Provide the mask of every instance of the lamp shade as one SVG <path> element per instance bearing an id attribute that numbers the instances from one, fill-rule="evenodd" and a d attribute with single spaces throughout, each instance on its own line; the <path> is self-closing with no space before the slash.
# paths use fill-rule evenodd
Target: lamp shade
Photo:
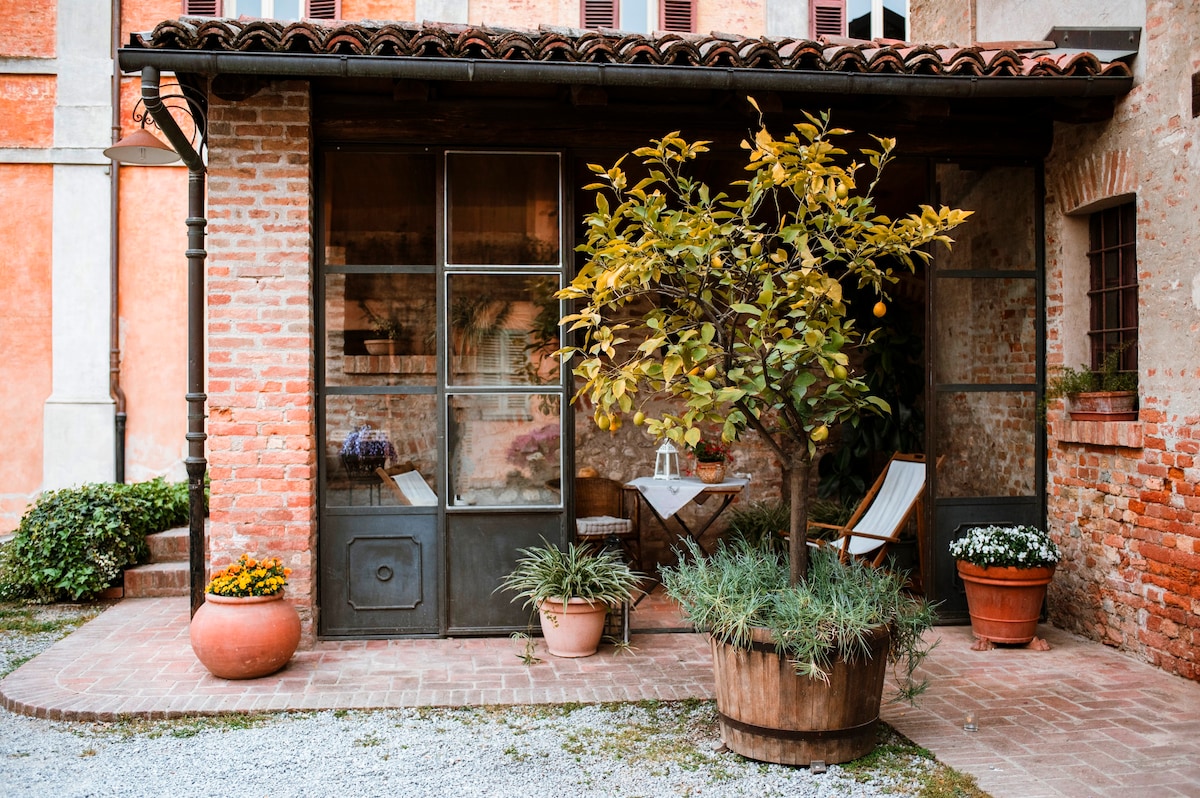
<path id="1" fill-rule="evenodd" d="M 179 160 L 180 156 L 170 147 L 147 130 L 142 128 L 127 136 L 103 151 L 104 155 L 120 163 L 142 165 L 155 165 L 168 164 Z"/>

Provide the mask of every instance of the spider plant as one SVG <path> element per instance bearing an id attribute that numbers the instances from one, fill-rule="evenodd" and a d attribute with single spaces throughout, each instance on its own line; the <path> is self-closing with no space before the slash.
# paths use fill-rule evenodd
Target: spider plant
<path id="1" fill-rule="evenodd" d="M 565 551 L 542 540 L 545 545 L 518 550 L 521 555 L 513 571 L 504 578 L 497 590 L 507 590 L 516 592 L 514 599 L 525 597 L 525 606 L 536 607 L 546 598 L 567 603 L 573 598 L 580 598 L 591 604 L 600 603 L 613 606 L 632 600 L 644 575 L 632 570 L 621 558 L 619 552 L 585 545 L 569 544 Z"/>

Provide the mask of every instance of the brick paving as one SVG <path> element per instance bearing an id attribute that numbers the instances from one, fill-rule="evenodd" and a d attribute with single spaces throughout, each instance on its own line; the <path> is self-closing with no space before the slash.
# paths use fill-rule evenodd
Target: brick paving
<path id="1" fill-rule="evenodd" d="M 280 674 L 234 683 L 213 678 L 196 661 L 187 642 L 187 598 L 127 598 L 0 681 L 0 702 L 9 710 L 51 719 L 108 719 L 130 715 L 161 718 L 190 714 L 248 711 L 621 701 L 712 697 L 712 666 L 705 636 L 643 628 L 671 626 L 648 605 L 634 618 L 633 650 L 623 653 L 606 644 L 597 656 L 575 660 L 551 658 L 538 641 L 539 664 L 527 666 L 520 661 L 521 644 L 507 638 L 325 641 L 298 653 Z M 1200 796 L 1200 684 L 1167 674 L 1096 643 L 1044 625 L 1038 632 L 1054 647 L 1047 653 L 1008 648 L 976 653 L 967 627 L 939 627 L 931 633 L 941 641 L 924 668 L 932 683 L 917 708 L 885 704 L 882 718 L 944 762 L 974 776 L 994 798 L 1073 798 L 1111 796 Z M 975 712 L 980 730 L 968 733 L 961 728 L 968 710 Z"/>

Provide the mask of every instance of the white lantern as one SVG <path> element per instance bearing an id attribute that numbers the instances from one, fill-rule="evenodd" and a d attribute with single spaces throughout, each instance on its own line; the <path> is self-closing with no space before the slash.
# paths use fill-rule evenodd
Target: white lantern
<path id="1" fill-rule="evenodd" d="M 654 479 L 671 480 L 680 480 L 680 475 L 678 459 L 678 451 L 669 440 L 663 442 L 656 452 Z"/>

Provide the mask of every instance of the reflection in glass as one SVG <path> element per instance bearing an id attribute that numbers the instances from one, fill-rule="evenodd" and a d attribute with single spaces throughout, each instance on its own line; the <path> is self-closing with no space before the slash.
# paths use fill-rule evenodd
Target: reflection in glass
<path id="1" fill-rule="evenodd" d="M 553 297 L 558 288 L 558 277 L 549 275 L 488 274 L 455 274 L 449 276 L 448 298 L 451 339 L 449 350 L 452 383 L 459 385 L 511 385 L 548 384 L 558 381 L 558 358 L 553 356 L 559 345 L 560 303 Z"/>
<path id="2" fill-rule="evenodd" d="M 558 396 L 546 394 L 475 394 L 450 397 L 449 425 L 450 493 L 455 504 L 461 506 L 557 506 L 561 504 L 559 485 L 561 476 L 561 427 Z"/>
<path id="3" fill-rule="evenodd" d="M 326 448 L 323 453 L 326 478 L 326 501 L 329 506 L 399 505 L 403 503 L 393 490 L 386 486 L 375 469 L 382 468 L 390 475 L 416 471 L 431 490 L 436 490 L 438 468 L 437 453 L 436 397 L 432 395 L 373 395 L 329 396 L 325 403 Z"/>
<path id="4" fill-rule="evenodd" d="M 560 253 L 559 172 L 558 156 L 549 154 L 478 153 L 459 153 L 447 155 L 449 263 L 468 265 L 558 265 Z"/>
<path id="5" fill-rule="evenodd" d="M 938 342 L 935 380 L 939 383 L 968 384 L 1033 384 L 1036 380 L 1037 353 L 1036 280 L 1024 278 L 943 278 L 936 282 L 937 295 L 933 315 Z"/>
<path id="6" fill-rule="evenodd" d="M 430 273 L 349 274 L 328 274 L 325 279 L 326 326 L 326 383 L 330 385 L 433 385 L 436 377 L 436 277 Z"/>
<path id="7" fill-rule="evenodd" d="M 938 493 L 941 498 L 1029 496 L 1034 490 L 1033 480 L 1036 472 L 1037 417 L 1035 394 L 1031 391 L 1024 392 L 944 392 L 937 395 L 936 451 L 946 458 L 938 465 Z"/>
<path id="8" fill-rule="evenodd" d="M 435 263 L 435 234 L 436 206 L 435 159 L 432 155 L 371 152 L 348 152 L 339 150 L 325 153 L 321 201 L 324 221 L 324 265 L 431 265 Z"/>

